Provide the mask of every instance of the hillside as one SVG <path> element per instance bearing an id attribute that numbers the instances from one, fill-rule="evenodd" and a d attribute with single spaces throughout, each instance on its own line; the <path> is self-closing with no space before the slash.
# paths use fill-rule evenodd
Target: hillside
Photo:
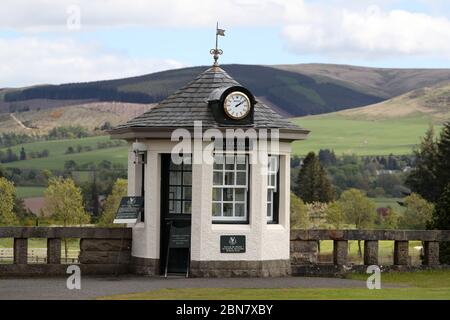
<path id="1" fill-rule="evenodd" d="M 5 132 L 11 132 L 33 134 L 46 134 L 50 129 L 60 126 L 81 126 L 91 131 L 97 130 L 103 125 L 108 122 L 113 126 L 117 125 L 137 116 L 150 109 L 154 105 L 148 104 L 140 104 L 109 102 L 97 102 L 47 109 L 13 113 L 12 114 L 4 113 L 0 113 L 0 133 Z"/>
<path id="2" fill-rule="evenodd" d="M 346 65 L 324 64 L 299 64 L 295 65 L 277 65 L 272 67 L 292 72 L 296 72 L 313 77 L 317 80 L 330 81 L 330 79 L 359 91 L 372 95 L 384 98 L 391 98 L 419 88 L 430 86 L 450 80 L 450 69 L 410 69 L 388 68 L 374 68 Z"/>
<path id="3" fill-rule="evenodd" d="M 441 123 L 450 120 L 450 82 L 434 85 L 434 86 L 417 89 L 397 97 L 373 105 L 342 111 L 335 113 L 350 119 L 373 120 L 395 119 L 413 117 L 423 117 L 429 119 L 434 123 Z"/>
<path id="4" fill-rule="evenodd" d="M 369 104 L 381 101 L 381 97 L 363 92 L 358 89 L 351 88 L 346 84 L 339 83 L 333 79 L 318 81 L 311 76 L 270 67 L 253 65 L 225 65 L 221 67 L 243 85 L 249 87 L 255 95 L 273 105 L 283 115 L 297 115 L 320 114 Z M 137 77 L 106 81 L 55 85 L 44 85 L 21 89 L 9 90 L 3 90 L 3 102 L 0 102 L 0 109 L 4 112 L 12 112 L 18 110 L 25 110 L 44 109 L 49 107 L 55 107 L 55 101 L 60 101 L 60 106 L 67 105 L 67 101 L 116 101 L 136 103 L 154 103 L 160 101 L 172 92 L 181 87 L 193 79 L 208 67 L 204 66 L 165 71 Z"/>
<path id="5" fill-rule="evenodd" d="M 303 154 L 310 150 L 333 149 L 339 154 L 345 153 L 349 154 L 353 153 L 364 155 L 410 154 L 414 146 L 418 144 L 430 124 L 434 124 L 439 131 L 442 122 L 450 120 L 450 82 L 418 89 L 380 103 L 364 107 L 346 110 L 328 114 L 298 118 L 293 121 L 312 131 L 306 141 L 294 144 L 294 152 Z"/>

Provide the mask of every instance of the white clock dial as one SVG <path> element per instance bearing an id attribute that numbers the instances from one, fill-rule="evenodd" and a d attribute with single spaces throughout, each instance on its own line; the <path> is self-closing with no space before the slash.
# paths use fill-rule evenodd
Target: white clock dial
<path id="1" fill-rule="evenodd" d="M 235 119 L 241 119 L 247 116 L 250 111 L 251 105 L 248 96 L 241 92 L 236 91 L 231 93 L 226 96 L 224 103 L 224 111 L 230 118 Z"/>

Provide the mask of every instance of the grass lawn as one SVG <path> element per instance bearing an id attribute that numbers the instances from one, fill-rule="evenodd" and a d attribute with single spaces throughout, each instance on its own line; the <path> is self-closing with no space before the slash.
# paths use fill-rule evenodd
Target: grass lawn
<path id="1" fill-rule="evenodd" d="M 393 264 L 393 257 L 394 241 L 379 241 L 379 263 L 383 265 L 389 265 Z M 322 256 L 324 256 L 324 261 L 321 262 L 332 262 L 333 240 L 324 240 L 320 242 L 320 255 Z M 358 256 L 358 241 L 348 241 L 349 246 L 349 250 L 348 257 L 349 261 L 356 264 L 362 264 L 363 258 Z M 411 264 L 420 264 L 420 251 L 414 248 L 418 246 L 422 246 L 420 241 L 409 241 L 409 254 L 411 258 Z M 361 247 L 362 253 L 364 250 L 364 241 L 361 241 Z M 320 262 L 320 256 L 319 257 Z"/>
<path id="2" fill-rule="evenodd" d="M 32 238 L 28 240 L 28 247 L 31 248 L 47 248 L 47 239 L 41 238 Z M 3 248 L 13 248 L 13 239 L 11 238 L 0 238 L 0 249 Z M 79 239 L 67 239 L 68 245 L 68 249 L 71 250 L 79 250 Z M 62 241 L 62 247 L 64 247 L 64 243 Z"/>
<path id="3" fill-rule="evenodd" d="M 293 153 L 297 154 L 304 155 L 310 151 L 319 151 L 319 149 L 333 149 L 337 155 L 346 154 L 369 155 L 387 155 L 391 153 L 397 155 L 408 154 L 412 154 L 412 148 L 420 142 L 420 137 L 424 135 L 431 121 L 429 117 L 420 116 L 396 119 L 373 121 L 375 120 L 354 119 L 334 114 L 324 114 L 326 115 L 310 116 L 292 119 L 296 123 L 312 132 L 305 141 L 301 141 L 293 143 Z M 440 126 L 436 126 L 436 132 L 440 131 Z"/>
<path id="4" fill-rule="evenodd" d="M 16 189 L 16 195 L 21 198 L 41 197 L 42 196 L 43 196 L 44 191 L 46 188 L 45 187 L 25 186 L 17 186 Z"/>
<path id="5" fill-rule="evenodd" d="M 423 300 L 427 299 L 446 300 L 450 300 L 450 270 L 440 271 L 401 272 L 381 274 L 382 286 L 381 290 L 370 290 L 363 288 L 266 288 L 262 289 L 238 288 L 234 289 L 222 288 L 206 288 L 162 289 L 146 292 L 99 297 L 99 299 L 140 300 L 174 300 L 179 299 L 194 300 L 198 299 L 215 300 L 229 299 L 230 300 L 269 300 L 286 299 L 295 300 L 360 300 L 364 299 L 375 300 Z M 367 275 L 362 274 L 360 275 L 352 275 L 348 278 L 366 281 Z M 409 287 L 389 288 L 383 288 L 383 284 L 389 284 L 394 285 L 400 285 Z"/>

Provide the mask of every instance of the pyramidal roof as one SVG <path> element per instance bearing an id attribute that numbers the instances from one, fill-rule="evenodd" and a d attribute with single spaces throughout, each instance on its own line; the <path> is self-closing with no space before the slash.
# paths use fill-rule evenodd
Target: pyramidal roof
<path id="1" fill-rule="evenodd" d="M 170 95 L 156 106 L 145 113 L 113 129 L 110 133 L 114 135 L 135 129 L 141 131 L 145 128 L 152 130 L 161 129 L 194 128 L 194 121 L 202 121 L 202 125 L 203 129 L 224 127 L 216 122 L 208 105 L 208 99 L 212 91 L 219 88 L 241 85 L 218 66 L 212 66 L 200 74 L 192 81 L 182 88 Z M 308 131 L 283 118 L 269 107 L 263 103 L 256 101 L 254 113 L 254 123 L 253 128 L 276 128 L 306 134 Z"/>

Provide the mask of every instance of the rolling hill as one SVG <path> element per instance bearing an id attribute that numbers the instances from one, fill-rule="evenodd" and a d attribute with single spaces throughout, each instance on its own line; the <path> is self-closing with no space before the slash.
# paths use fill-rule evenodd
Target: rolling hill
<path id="1" fill-rule="evenodd" d="M 382 98 L 356 90 L 332 81 L 317 81 L 311 77 L 297 72 L 292 72 L 264 66 L 244 65 L 224 65 L 223 68 L 232 76 L 242 84 L 250 88 L 256 96 L 262 97 L 275 106 L 278 111 L 285 115 L 303 115 L 324 113 L 379 102 Z M 117 101 L 135 103 L 154 103 L 160 101 L 168 95 L 186 84 L 208 67 L 192 67 L 155 73 L 138 77 L 115 80 L 94 82 L 56 85 L 45 85 L 3 92 L 3 102 L 0 107 L 5 112 L 19 110 L 37 109 L 40 104 L 45 108 L 45 100 L 53 104 L 56 99 L 65 105 L 67 100 L 88 102 L 97 101 Z M 36 100 L 41 102 L 36 104 Z"/>
<path id="2" fill-rule="evenodd" d="M 423 117 L 437 124 L 450 120 L 450 82 L 446 82 L 429 87 L 420 88 L 394 98 L 376 104 L 358 108 L 341 111 L 339 114 L 347 118 L 364 120 L 376 120 L 399 119 L 413 117 Z"/>
<path id="3" fill-rule="evenodd" d="M 142 104 L 115 102 L 93 102 L 89 103 L 41 110 L 34 110 L 10 114 L 6 113 L 0 113 L 0 133 L 5 132 L 11 132 L 31 134 L 45 134 L 54 127 L 63 126 L 81 126 L 91 131 L 95 131 L 108 122 L 113 126 L 123 123 L 143 113 L 154 106 L 151 104 Z"/>
<path id="4" fill-rule="evenodd" d="M 400 96 L 373 105 L 321 115 L 297 118 L 293 121 L 312 131 L 306 141 L 294 144 L 294 152 L 303 154 L 310 150 L 318 151 L 320 149 L 334 149 L 337 154 L 381 155 L 394 154 L 409 154 L 418 143 L 431 123 L 439 130 L 443 122 L 450 120 L 450 82 L 414 90 Z"/>
<path id="5" fill-rule="evenodd" d="M 299 64 L 295 65 L 278 65 L 272 67 L 292 72 L 296 72 L 313 77 L 317 80 L 329 81 L 331 79 L 343 85 L 365 93 L 386 99 L 394 97 L 416 89 L 430 86 L 450 80 L 450 69 L 411 69 L 389 68 L 374 68 L 346 65 L 324 64 Z"/>

